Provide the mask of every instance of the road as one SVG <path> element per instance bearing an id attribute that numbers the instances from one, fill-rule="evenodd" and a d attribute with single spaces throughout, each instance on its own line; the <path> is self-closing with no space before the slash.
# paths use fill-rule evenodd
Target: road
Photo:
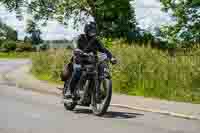
<path id="1" fill-rule="evenodd" d="M 133 132 L 138 133 L 199 133 L 200 129 L 200 121 L 194 120 L 189 120 L 171 117 L 157 114 L 153 113 L 141 112 L 136 111 L 111 107 L 108 113 L 103 117 L 98 117 L 94 116 L 88 108 L 79 107 L 73 112 L 66 111 L 61 103 L 61 98 L 51 95 L 46 95 L 20 88 L 14 86 L 8 82 L 1 79 L 0 80 L 0 133 L 65 133 L 69 133 L 71 132 L 76 133 L 81 132 L 86 133 L 129 133 Z M 0 74 L 10 71 L 27 62 L 28 61 L 22 60 L 16 60 L 10 61 L 4 60 L 0 60 Z"/>

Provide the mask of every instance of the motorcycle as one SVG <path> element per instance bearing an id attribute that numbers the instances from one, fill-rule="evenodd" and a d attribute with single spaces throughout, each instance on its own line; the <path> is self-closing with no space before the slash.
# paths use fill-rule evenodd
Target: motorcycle
<path id="1" fill-rule="evenodd" d="M 74 57 L 73 61 L 74 65 L 79 65 L 81 69 L 81 76 L 79 81 L 77 84 L 76 92 L 77 96 L 74 100 L 74 98 L 68 98 L 64 100 L 64 105 L 65 109 L 70 111 L 74 110 L 77 105 L 83 106 L 87 106 L 87 107 L 91 106 L 92 110 L 92 111 L 96 116 L 100 116 L 104 115 L 107 111 L 109 107 L 111 101 L 112 95 L 112 83 L 109 66 L 109 61 L 105 54 L 102 54 L 99 56 L 89 53 L 90 54 L 82 52 L 84 51 L 79 50 L 75 50 L 74 53 Z M 70 79 L 69 82 L 64 84 L 63 95 L 67 92 L 65 91 L 70 91 Z M 84 97 L 85 97 L 84 102 L 84 104 L 78 102 Z M 116 64 L 115 62 L 111 62 L 112 64 Z"/>

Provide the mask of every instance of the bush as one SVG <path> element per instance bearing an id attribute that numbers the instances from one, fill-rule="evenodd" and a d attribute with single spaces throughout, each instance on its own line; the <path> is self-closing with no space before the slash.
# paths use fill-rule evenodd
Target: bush
<path id="1" fill-rule="evenodd" d="M 0 48 L 0 52 L 9 52 L 8 49 L 4 48 Z"/>
<path id="2" fill-rule="evenodd" d="M 49 49 L 49 45 L 46 43 L 42 43 L 44 44 L 39 45 L 39 49 L 43 51 Z"/>
<path id="3" fill-rule="evenodd" d="M 16 48 L 16 42 L 14 41 L 7 41 L 3 42 L 3 44 L 1 46 L 2 49 L 6 49 L 6 51 L 14 51 Z"/>
<path id="4" fill-rule="evenodd" d="M 102 42 L 105 46 L 107 48 L 111 48 L 113 45 L 113 40 L 110 38 L 104 38 L 103 37 Z"/>
<path id="5" fill-rule="evenodd" d="M 33 50 L 32 45 L 30 43 L 26 43 L 20 42 L 21 43 L 17 43 L 16 53 L 17 52 L 21 52 L 28 51 L 29 52 Z"/>
<path id="6" fill-rule="evenodd" d="M 39 45 L 34 45 L 33 48 L 35 51 L 45 51 L 49 49 L 49 45 L 47 43 L 43 43 Z"/>
<path id="7" fill-rule="evenodd" d="M 3 42 L 4 41 L 0 39 L 0 49 L 1 47 L 1 46 Z"/>

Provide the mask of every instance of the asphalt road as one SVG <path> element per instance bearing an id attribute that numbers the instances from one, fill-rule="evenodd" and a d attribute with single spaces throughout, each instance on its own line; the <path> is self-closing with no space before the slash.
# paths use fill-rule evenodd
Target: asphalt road
<path id="1" fill-rule="evenodd" d="M 48 133 L 69 133 L 71 132 L 76 133 L 80 132 L 87 133 L 149 133 L 199 133 L 200 129 L 200 121 L 194 120 L 188 120 L 166 116 L 152 113 L 142 112 L 111 107 L 108 113 L 103 117 L 98 117 L 94 116 L 88 108 L 79 107 L 73 112 L 66 111 L 61 103 L 61 98 L 56 96 L 48 95 L 41 94 L 36 92 L 28 91 L 25 89 L 17 88 L 8 82 L 1 79 L 0 80 L 0 133 Z M 6 72 L 15 69 L 21 65 L 28 62 L 25 60 L 16 60 L 14 61 L 0 60 L 0 73 L 1 75 Z"/>

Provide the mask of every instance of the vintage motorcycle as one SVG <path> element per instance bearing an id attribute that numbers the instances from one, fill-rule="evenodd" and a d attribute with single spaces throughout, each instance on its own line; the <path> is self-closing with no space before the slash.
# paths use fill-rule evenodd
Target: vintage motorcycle
<path id="1" fill-rule="evenodd" d="M 66 110 L 68 110 L 72 111 L 77 106 L 75 105 L 86 106 L 88 107 L 91 106 L 92 110 L 95 115 L 100 116 L 104 115 L 107 111 L 111 101 L 112 93 L 112 83 L 109 66 L 109 61 L 105 54 L 95 55 L 91 53 L 84 53 L 84 52 L 80 50 L 76 50 L 75 49 L 73 58 L 74 57 L 73 61 L 74 65 L 78 65 L 81 67 L 81 77 L 78 83 L 77 82 L 76 95 L 77 93 L 77 98 L 68 98 L 64 100 L 64 106 Z M 63 91 L 63 97 L 67 90 L 68 91 L 69 91 L 70 79 L 69 81 L 65 83 Z M 85 97 L 85 99 L 84 104 L 79 104 L 79 100 L 84 97 Z M 111 62 L 112 64 L 116 64 L 116 62 Z M 77 58 L 79 63 L 77 64 L 76 64 L 77 60 Z M 87 95 L 86 97 L 84 96 Z"/>

